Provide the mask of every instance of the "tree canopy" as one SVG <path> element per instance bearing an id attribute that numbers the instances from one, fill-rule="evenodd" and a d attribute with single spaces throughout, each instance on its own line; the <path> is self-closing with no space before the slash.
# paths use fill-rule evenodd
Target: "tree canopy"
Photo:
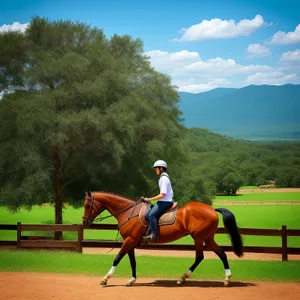
<path id="1" fill-rule="evenodd" d="M 106 190 L 133 197 L 143 195 L 150 191 L 156 183 L 151 165 L 157 158 L 173 159 L 183 154 L 179 144 L 181 131 L 177 92 L 170 82 L 170 77 L 155 71 L 144 54 L 142 42 L 129 36 L 114 36 L 108 39 L 101 30 L 83 24 L 66 21 L 51 21 L 35 16 L 24 34 L 17 32 L 0 33 L 0 51 L 1 89 L 6 93 L 0 103 L 1 133 L 0 164 L 1 200 L 12 209 L 51 201 L 56 203 L 56 222 L 62 222 L 61 208 L 64 199 L 71 203 L 75 204 L 82 199 L 84 189 Z"/>

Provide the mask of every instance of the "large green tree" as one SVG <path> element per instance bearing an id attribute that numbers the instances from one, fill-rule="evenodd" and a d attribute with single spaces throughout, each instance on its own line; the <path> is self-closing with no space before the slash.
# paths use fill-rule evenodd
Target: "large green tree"
<path id="1" fill-rule="evenodd" d="M 153 171 L 150 164 L 160 157 L 170 161 L 182 154 L 178 142 L 181 130 L 179 123 L 180 113 L 177 106 L 178 96 L 168 77 L 155 71 L 144 54 L 142 42 L 125 35 L 106 38 L 101 30 L 83 24 L 66 21 L 52 21 L 42 18 L 34 17 L 25 33 L 11 32 L 0 34 L 0 88 L 4 95 L 0 103 L 0 132 L 1 136 L 0 157 L 0 202 L 13 210 L 21 206 L 29 207 L 49 201 L 55 203 L 55 223 L 62 223 L 62 211 L 64 200 L 76 204 L 82 197 L 84 189 L 100 189 L 124 194 L 132 197 L 147 194 L 153 187 Z"/>

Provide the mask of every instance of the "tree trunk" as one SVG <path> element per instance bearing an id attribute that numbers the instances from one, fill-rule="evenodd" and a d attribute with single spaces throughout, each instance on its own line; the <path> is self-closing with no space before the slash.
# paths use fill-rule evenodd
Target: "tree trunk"
<path id="1" fill-rule="evenodd" d="M 55 148 L 53 151 L 52 156 L 52 160 L 54 168 L 55 188 L 56 193 L 55 210 L 55 223 L 58 224 L 63 224 L 62 210 L 63 206 L 63 186 L 61 172 L 61 162 L 59 157 L 58 150 Z M 55 232 L 55 240 L 61 240 L 62 238 L 62 233 L 60 230 L 59 232 Z"/>

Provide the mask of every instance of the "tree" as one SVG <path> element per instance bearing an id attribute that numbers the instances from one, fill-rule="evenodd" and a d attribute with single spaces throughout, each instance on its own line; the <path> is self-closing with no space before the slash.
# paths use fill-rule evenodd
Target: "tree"
<path id="1" fill-rule="evenodd" d="M 295 175 L 292 181 L 292 187 L 297 188 L 299 188 L 300 186 L 300 175 L 298 172 L 298 175 Z"/>
<path id="2" fill-rule="evenodd" d="M 84 24 L 65 21 L 52 21 L 35 16 L 24 34 L 15 32 L 0 34 L 0 87 L 5 93 L 0 103 L 1 130 L 0 165 L 0 199 L 3 204 L 14 210 L 22 206 L 30 207 L 35 204 L 50 202 L 55 203 L 55 223 L 62 223 L 62 208 L 65 201 L 79 206 L 84 189 L 112 191 L 134 197 L 147 193 L 151 187 L 153 174 L 150 165 L 157 158 L 174 159 L 182 152 L 177 145 L 182 130 L 179 124 L 180 112 L 177 106 L 178 96 L 168 77 L 153 70 L 143 51 L 143 46 L 139 38 L 135 40 L 128 36 L 114 36 L 110 39 L 106 38 L 102 31 Z"/>
<path id="3" fill-rule="evenodd" d="M 236 172 L 231 172 L 227 174 L 226 175 L 223 179 L 223 187 L 225 191 L 226 191 L 228 195 L 232 194 L 235 195 L 238 189 L 239 189 L 243 182 L 243 178 Z"/>
<path id="4" fill-rule="evenodd" d="M 181 168 L 180 178 L 175 176 L 174 181 L 173 189 L 175 194 L 176 200 L 180 205 L 182 205 L 191 201 L 196 202 L 201 202 L 210 205 L 212 204 L 212 200 L 215 196 L 215 192 L 216 192 L 214 183 L 207 180 L 199 170 L 200 169 L 195 167 L 190 169 L 187 164 L 187 166 Z"/>

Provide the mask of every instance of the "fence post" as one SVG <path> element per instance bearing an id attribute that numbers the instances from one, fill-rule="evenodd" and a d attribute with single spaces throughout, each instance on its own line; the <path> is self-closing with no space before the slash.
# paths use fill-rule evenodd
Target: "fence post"
<path id="1" fill-rule="evenodd" d="M 79 224 L 77 225 L 78 229 L 78 243 L 77 252 L 82 253 L 82 248 L 83 232 L 83 225 L 81 224 Z"/>
<path id="2" fill-rule="evenodd" d="M 21 222 L 17 222 L 17 249 L 20 249 L 21 247 Z"/>
<path id="3" fill-rule="evenodd" d="M 286 261 L 288 260 L 288 256 L 287 241 L 287 227 L 286 225 L 282 225 L 282 261 Z"/>

